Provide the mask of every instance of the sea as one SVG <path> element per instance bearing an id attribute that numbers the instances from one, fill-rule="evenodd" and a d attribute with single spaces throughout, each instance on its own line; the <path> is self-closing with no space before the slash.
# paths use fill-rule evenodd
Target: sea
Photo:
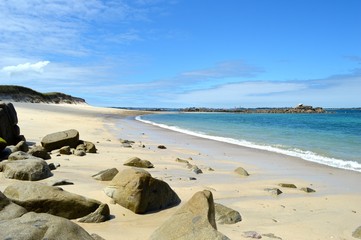
<path id="1" fill-rule="evenodd" d="M 351 109 L 339 109 L 320 114 L 300 114 L 242 113 L 185 113 L 177 112 L 145 115 L 136 117 L 136 120 L 186 134 L 242 146 L 270 151 L 284 154 L 301 158 L 305 160 L 340 168 L 361 172 L 361 110 Z"/>

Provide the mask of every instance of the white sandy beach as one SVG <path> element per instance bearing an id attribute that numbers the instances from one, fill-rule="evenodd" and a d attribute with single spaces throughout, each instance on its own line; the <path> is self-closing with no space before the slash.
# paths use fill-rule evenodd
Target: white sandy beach
<path id="1" fill-rule="evenodd" d="M 247 231 L 255 231 L 262 235 L 262 239 L 285 239 L 289 240 L 324 239 L 354 239 L 351 234 L 361 223 L 361 173 L 334 168 L 279 154 L 199 138 L 167 130 L 133 120 L 130 116 L 136 116 L 139 112 L 114 109 L 100 108 L 83 105 L 53 105 L 22 103 L 15 103 L 21 132 L 30 143 L 40 144 L 41 139 L 47 134 L 68 129 L 77 129 L 80 134 L 80 139 L 94 142 L 98 150 L 98 154 L 88 154 L 84 157 L 72 156 L 56 156 L 54 153 L 48 162 L 59 163 L 60 167 L 53 171 L 54 176 L 40 182 L 49 182 L 64 179 L 74 182 L 74 185 L 62 186 L 65 190 L 96 199 L 109 204 L 113 218 L 107 222 L 94 224 L 86 223 L 77 223 L 90 233 L 95 233 L 106 239 L 145 239 L 195 193 L 205 189 L 211 190 L 215 201 L 239 211 L 243 221 L 232 225 L 217 225 L 219 231 L 232 239 L 245 239 L 242 234 Z M 125 169 L 124 162 L 134 156 L 151 161 L 156 168 L 147 170 L 154 176 L 167 182 L 182 200 L 181 205 L 155 213 L 138 215 L 118 205 L 111 204 L 111 199 L 102 192 L 108 183 L 94 180 L 91 176 L 104 169 L 115 167 L 119 170 Z M 189 159 L 201 168 L 204 173 L 197 175 L 186 168 L 184 164 L 175 161 L 176 158 Z M 250 173 L 250 177 L 239 177 L 232 171 L 241 165 Z M 122 148 L 118 138 L 136 141 L 133 148 Z M 0 192 L 15 180 L 5 179 L 0 172 Z M 278 196 L 274 196 L 264 189 L 278 187 L 284 192 Z M 298 189 L 280 188 L 278 183 L 294 183 Z M 300 190 L 301 186 L 316 189 L 316 193 L 306 193 Z M 161 144 L 168 148 L 163 150 L 156 147 Z M 195 181 L 188 180 L 189 177 L 197 177 Z M 214 171 L 207 170 L 210 166 Z M 140 147 L 144 144 L 145 148 Z"/>

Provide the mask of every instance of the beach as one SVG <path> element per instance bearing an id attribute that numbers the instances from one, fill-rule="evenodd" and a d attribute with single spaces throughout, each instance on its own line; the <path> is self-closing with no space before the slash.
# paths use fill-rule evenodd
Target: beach
<path id="1" fill-rule="evenodd" d="M 217 224 L 218 230 L 231 239 L 247 239 L 243 233 L 253 230 L 266 239 L 353 239 L 352 232 L 361 225 L 361 173 L 353 171 L 339 169 L 272 152 L 233 145 L 171 131 L 134 120 L 134 117 L 145 113 L 119 109 L 94 107 L 86 105 L 65 105 L 14 103 L 18 116 L 21 132 L 29 143 L 40 144 L 41 139 L 47 134 L 74 128 L 80 132 L 80 139 L 94 142 L 99 152 L 81 157 L 72 155 L 67 156 L 52 154 L 48 163 L 59 163 L 60 167 L 52 172 L 52 177 L 39 181 L 45 183 L 65 179 L 75 184 L 61 187 L 65 190 L 98 200 L 109 205 L 112 218 L 108 221 L 101 223 L 81 223 L 74 221 L 90 233 L 95 233 L 106 239 L 147 239 L 166 220 L 171 216 L 198 191 L 209 190 L 213 193 L 214 201 L 238 211 L 243 220 L 235 224 Z M 111 200 L 103 191 L 109 182 L 93 180 L 92 176 L 102 170 L 115 167 L 120 171 L 128 167 L 122 164 L 131 157 L 138 157 L 151 161 L 155 167 L 148 170 L 152 176 L 165 181 L 177 193 L 181 200 L 179 205 L 162 211 L 146 214 L 136 214 L 118 205 L 112 204 Z M 202 169 L 203 174 L 197 174 L 187 169 L 184 163 L 176 162 L 176 158 L 185 159 Z M 0 172 L 0 191 L 4 191 L 7 186 L 17 180 L 6 179 Z M 239 176 L 233 172 L 237 167 L 242 167 L 248 171 L 251 176 L 245 177 Z M 119 139 L 127 139 L 135 142 L 132 148 L 123 148 Z M 297 185 L 296 189 L 279 187 L 279 183 L 291 183 Z M 267 189 L 278 188 L 284 193 L 277 196 L 272 195 Z M 300 189 L 307 187 L 314 189 L 317 192 L 307 193 Z M 157 145 L 164 145 L 167 149 L 159 149 Z M 188 180 L 193 176 L 197 180 Z"/>

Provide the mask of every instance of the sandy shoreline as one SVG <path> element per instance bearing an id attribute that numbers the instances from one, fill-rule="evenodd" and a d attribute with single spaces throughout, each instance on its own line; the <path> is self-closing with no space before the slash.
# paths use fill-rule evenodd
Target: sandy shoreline
<path id="1" fill-rule="evenodd" d="M 42 137 L 49 133 L 75 128 L 80 132 L 80 138 L 96 143 L 98 154 L 89 154 L 84 157 L 53 155 L 49 162 L 59 163 L 61 167 L 53 172 L 54 176 L 41 182 L 55 181 L 53 179 L 69 179 L 75 185 L 63 186 L 65 190 L 76 193 L 108 203 L 114 218 L 107 222 L 98 224 L 79 224 L 91 233 L 96 233 L 106 239 L 118 239 L 120 233 L 126 239 L 145 239 L 196 192 L 205 189 L 211 190 L 216 201 L 241 212 L 243 220 L 235 225 L 217 225 L 219 231 L 232 239 L 246 239 L 241 235 L 247 231 L 256 231 L 261 234 L 269 234 L 283 239 L 352 239 L 352 232 L 360 225 L 361 213 L 361 173 L 338 169 L 271 152 L 247 148 L 200 138 L 160 128 L 133 120 L 130 116 L 136 116 L 140 112 L 115 109 L 99 108 L 83 105 L 67 106 L 15 103 L 21 130 L 29 142 L 39 144 Z M 119 170 L 125 169 L 123 162 L 134 156 L 149 160 L 156 166 L 148 171 L 155 177 L 163 179 L 172 187 L 183 201 L 179 206 L 151 214 L 138 215 L 118 205 L 110 204 L 110 199 L 102 191 L 108 183 L 95 181 L 91 176 L 104 169 L 115 167 Z M 205 173 L 197 175 L 186 168 L 183 164 L 175 162 L 176 157 L 186 159 L 191 157 L 193 163 L 199 166 Z M 264 190 L 268 188 L 278 187 L 277 184 L 283 182 L 294 183 L 298 189 L 281 189 L 284 193 L 276 197 Z M 119 138 L 132 140 L 136 142 L 132 149 L 122 148 L 118 140 Z M 251 175 L 246 178 L 239 177 L 232 171 L 240 166 L 244 167 Z M 5 179 L 0 172 L 0 190 L 3 191 L 13 180 Z M 298 190 L 302 187 L 312 187 L 317 193 L 306 193 Z M 168 148 L 164 150 L 156 148 L 161 144 Z M 196 181 L 189 181 L 188 177 L 197 177 Z M 261 239 L 272 239 L 270 235 L 266 235 Z M 208 167 L 212 168 L 216 171 L 207 171 Z M 145 149 L 139 146 L 145 144 Z"/>

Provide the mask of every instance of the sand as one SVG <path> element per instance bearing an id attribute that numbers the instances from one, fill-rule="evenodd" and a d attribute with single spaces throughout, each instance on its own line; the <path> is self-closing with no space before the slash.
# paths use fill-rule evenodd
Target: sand
<path id="1" fill-rule="evenodd" d="M 352 239 L 352 233 L 361 223 L 361 173 L 334 168 L 271 152 L 247 148 L 186 135 L 136 121 L 133 117 L 143 112 L 105 108 L 101 108 L 84 105 L 55 105 L 20 103 L 14 103 L 18 115 L 21 132 L 30 144 L 40 144 L 41 138 L 50 133 L 70 129 L 77 129 L 80 133 L 80 139 L 96 143 L 98 154 L 88 154 L 84 157 L 70 156 L 56 156 L 54 153 L 48 163 L 60 163 L 60 167 L 53 171 L 54 176 L 41 181 L 45 183 L 65 179 L 71 181 L 74 185 L 62 186 L 65 190 L 86 196 L 109 204 L 112 216 L 111 221 L 95 224 L 77 223 L 90 233 L 95 233 L 106 239 L 147 239 L 155 229 L 167 219 L 197 191 L 207 189 L 212 191 L 215 201 L 239 211 L 243 221 L 230 225 L 217 225 L 219 231 L 232 239 L 247 239 L 242 235 L 248 231 L 255 231 L 262 235 L 262 239 Z M 151 161 L 156 167 L 148 170 L 153 176 L 164 180 L 172 187 L 182 200 L 181 205 L 155 213 L 138 215 L 118 205 L 114 205 L 103 191 L 108 183 L 94 180 L 91 176 L 104 169 L 115 167 L 121 170 L 127 168 L 122 164 L 128 159 L 135 156 Z M 187 169 L 183 163 L 175 162 L 176 158 L 189 159 L 203 170 L 203 174 L 196 174 Z M 247 177 L 240 177 L 233 172 L 235 168 L 242 166 L 251 174 Z M 133 148 L 122 148 L 118 138 L 136 141 Z M 0 172 L 0 192 L 15 180 L 5 179 Z M 264 189 L 277 187 L 284 193 L 275 197 Z M 278 183 L 294 183 L 298 189 L 280 188 Z M 305 193 L 299 189 L 303 187 L 311 187 L 316 193 Z M 165 145 L 167 149 L 158 149 L 157 145 Z M 198 180 L 188 180 L 193 176 Z"/>

